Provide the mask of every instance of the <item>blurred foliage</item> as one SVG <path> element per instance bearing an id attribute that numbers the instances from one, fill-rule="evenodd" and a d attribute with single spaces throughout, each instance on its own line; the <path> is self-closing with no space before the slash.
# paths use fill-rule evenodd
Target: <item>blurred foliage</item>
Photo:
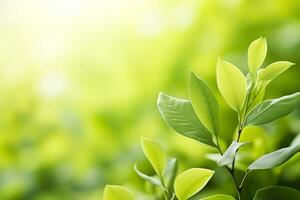
<path id="1" fill-rule="evenodd" d="M 133 171 L 133 164 L 138 161 L 145 172 L 151 173 L 150 167 L 143 156 L 139 143 L 139 137 L 145 136 L 157 139 L 169 153 L 179 159 L 181 171 L 189 167 L 200 167 L 214 168 L 216 164 L 204 158 L 206 153 L 211 152 L 209 147 L 185 138 L 173 132 L 160 117 L 156 107 L 157 92 L 162 91 L 182 97 L 187 97 L 187 81 L 188 73 L 191 69 L 212 85 L 222 108 L 222 137 L 226 146 L 234 131 L 234 115 L 219 94 L 215 82 L 215 67 L 218 56 L 231 61 L 245 72 L 246 66 L 246 50 L 251 41 L 261 36 L 268 38 L 269 49 L 265 65 L 278 60 L 288 60 L 295 63 L 300 63 L 298 53 L 300 49 L 300 2 L 292 0 L 196 0 L 186 1 L 130 0 L 126 1 L 116 0 L 54 0 L 50 1 L 27 0 L 0 1 L 0 92 L 1 96 L 0 107 L 0 199 L 39 199 L 43 200 L 56 199 L 100 199 L 103 187 L 106 183 L 128 185 L 132 190 L 145 187 Z M 262 128 L 250 127 L 245 130 L 242 140 L 252 140 L 252 159 L 277 148 L 287 146 L 294 136 L 300 132 L 300 108 L 291 115 Z M 300 189 L 300 156 L 296 155 L 293 159 L 283 166 L 271 171 L 261 171 L 252 173 L 247 182 L 250 189 L 244 192 L 252 196 L 258 187 L 270 185 L 285 185 Z M 268 86 L 267 98 L 288 94 L 300 90 L 299 78 L 300 70 L 298 64 Z M 203 194 L 216 193 L 216 190 L 225 193 L 235 193 L 229 178 L 222 169 L 217 169 L 216 174 Z"/>

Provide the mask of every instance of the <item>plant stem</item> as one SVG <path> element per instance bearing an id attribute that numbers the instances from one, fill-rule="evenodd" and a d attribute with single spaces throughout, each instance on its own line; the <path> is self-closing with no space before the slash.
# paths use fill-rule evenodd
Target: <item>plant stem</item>
<path id="1" fill-rule="evenodd" d="M 239 190 L 241 191 L 243 187 L 243 185 L 247 177 L 251 171 L 249 171 L 247 170 L 239 186 Z"/>
<path id="2" fill-rule="evenodd" d="M 235 166 L 236 156 L 238 149 L 235 154 L 235 155 L 232 165 L 232 171 L 233 177 L 235 177 L 234 172 Z M 239 142 L 240 138 L 243 128 L 241 126 L 238 131 L 237 139 L 236 142 Z"/>
<path id="3" fill-rule="evenodd" d="M 239 142 L 240 140 L 241 135 L 244 128 L 244 125 L 246 117 L 249 107 L 249 102 L 252 90 L 256 84 L 257 78 L 255 73 L 252 78 L 252 80 L 250 88 L 246 95 L 246 97 L 245 102 L 243 107 L 238 114 L 238 121 L 239 121 L 238 125 L 238 129 L 236 142 Z M 241 195 L 243 184 L 249 173 L 247 171 L 241 182 L 241 183 L 238 187 L 237 181 L 235 177 L 235 165 L 236 157 L 238 150 L 237 150 L 234 155 L 234 159 L 233 160 L 231 170 L 227 165 L 226 168 L 230 173 L 232 178 L 237 192 L 238 200 L 241 200 Z M 219 146 L 218 139 L 217 142 L 217 146 L 220 153 L 222 156 L 222 153 Z"/>
<path id="4" fill-rule="evenodd" d="M 249 108 L 249 102 L 251 94 L 256 82 L 256 76 L 254 75 L 251 85 L 251 86 L 246 96 L 245 102 L 241 112 L 238 113 L 238 117 L 239 121 L 238 126 L 238 130 L 236 142 L 239 142 L 240 140 L 241 135 L 244 128 L 244 123 L 246 118 L 247 112 Z M 233 179 L 234 182 L 237 190 L 238 198 L 240 200 L 241 198 L 242 187 L 245 180 L 248 175 L 247 171 L 245 175 L 246 176 L 244 176 L 240 185 L 238 187 L 237 185 L 235 175 L 235 167 L 236 155 L 238 151 L 238 149 L 235 153 L 232 165 L 231 172 Z"/>
<path id="5" fill-rule="evenodd" d="M 233 182 L 238 196 L 238 200 L 242 199 L 241 198 L 240 191 L 235 179 L 234 174 L 234 170 L 232 169 L 231 171 L 230 168 L 226 166 L 226 167 L 230 174 Z"/>
<path id="6" fill-rule="evenodd" d="M 165 185 L 163 178 L 160 174 L 159 176 L 160 180 L 164 189 L 163 191 L 165 200 L 169 200 L 170 199 L 170 195 L 168 190 Z"/>
<path id="7" fill-rule="evenodd" d="M 238 117 L 239 120 L 238 129 L 236 142 L 239 142 L 240 140 L 241 135 L 244 128 L 244 123 L 248 108 L 248 105 L 251 93 L 253 86 L 253 84 L 252 84 L 249 92 L 246 97 L 244 106 L 241 112 L 241 115 L 239 112 Z M 239 199 L 240 200 L 241 198 L 242 186 L 241 188 L 237 186 L 235 175 L 235 165 L 236 157 L 238 150 L 235 153 L 234 158 L 232 164 L 231 173 L 234 180 L 235 185 L 236 185 L 238 197 Z"/>

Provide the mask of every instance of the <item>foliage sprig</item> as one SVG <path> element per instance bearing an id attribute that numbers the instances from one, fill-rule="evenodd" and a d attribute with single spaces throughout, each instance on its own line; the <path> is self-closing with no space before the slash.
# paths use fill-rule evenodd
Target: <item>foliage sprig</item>
<path id="1" fill-rule="evenodd" d="M 259 38 L 250 44 L 248 51 L 248 67 L 249 73 L 245 75 L 235 66 L 229 62 L 219 58 L 217 61 L 216 75 L 218 88 L 228 106 L 236 112 L 238 121 L 235 138 L 223 153 L 220 145 L 221 115 L 218 101 L 204 80 L 191 71 L 188 84 L 189 95 L 189 99 L 184 99 L 173 97 L 163 93 L 159 94 L 157 102 L 158 108 L 161 114 L 170 127 L 180 134 L 215 148 L 220 154 L 216 162 L 218 166 L 226 168 L 232 178 L 236 191 L 236 198 L 243 199 L 241 192 L 251 171 L 255 170 L 270 169 L 281 165 L 287 161 L 295 154 L 300 151 L 300 134 L 295 138 L 289 147 L 283 148 L 265 155 L 252 162 L 247 168 L 241 182 L 236 177 L 236 159 L 239 149 L 250 142 L 246 141 L 240 142 L 241 136 L 245 127 L 256 125 L 262 125 L 273 121 L 283 117 L 291 113 L 300 102 L 300 92 L 274 99 L 263 100 L 266 88 L 271 81 L 279 75 L 295 64 L 287 61 L 277 61 L 263 68 L 261 68 L 267 54 L 267 43 L 265 38 Z M 189 169 L 177 175 L 177 160 L 174 158 L 168 158 L 166 153 L 160 145 L 152 140 L 143 138 L 141 141 L 143 150 L 145 155 L 151 164 L 156 174 L 152 176 L 147 175 L 140 171 L 135 164 L 135 170 L 141 178 L 159 189 L 155 196 L 160 199 L 171 200 L 182 200 L 193 199 L 198 192 L 202 190 L 214 174 L 214 171 L 208 169 L 196 168 Z M 292 199 L 300 199 L 300 193 L 292 188 L 273 186 L 274 187 L 263 188 L 257 191 L 254 200 L 263 199 L 270 199 L 275 193 L 277 199 L 285 198 L 285 194 L 290 193 Z M 107 186 L 104 191 L 104 200 L 130 200 L 135 199 L 132 193 L 120 186 Z M 219 194 L 205 198 L 207 200 L 231 200 L 235 198 L 224 194 Z"/>

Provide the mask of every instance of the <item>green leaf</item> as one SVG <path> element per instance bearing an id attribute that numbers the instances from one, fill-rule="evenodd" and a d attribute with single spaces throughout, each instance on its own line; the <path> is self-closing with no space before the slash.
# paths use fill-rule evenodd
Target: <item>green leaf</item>
<path id="1" fill-rule="evenodd" d="M 181 134 L 187 137 L 191 138 L 208 145 L 215 147 L 212 137 L 212 135 L 205 127 L 200 121 L 197 116 L 193 109 L 191 102 L 187 100 L 174 97 L 161 93 L 160 92 L 157 103 L 159 110 L 161 114 L 170 127 L 171 127 L 176 131 Z"/>
<path id="2" fill-rule="evenodd" d="M 250 111 L 246 118 L 245 124 L 248 125 L 259 125 L 271 122 L 287 115 L 293 111 L 300 101 L 300 92 L 298 92 L 291 95 L 284 96 L 280 98 L 276 99 L 274 99 L 266 100 L 259 104 Z"/>
<path id="3" fill-rule="evenodd" d="M 106 185 L 104 189 L 103 196 L 103 200 L 135 200 L 135 198 L 133 194 L 124 187 L 123 186 L 113 185 Z"/>
<path id="4" fill-rule="evenodd" d="M 235 200 L 235 198 L 231 196 L 222 194 L 219 194 L 215 195 L 203 198 L 200 200 Z"/>
<path id="5" fill-rule="evenodd" d="M 274 79 L 276 77 L 282 73 L 286 70 L 290 68 L 290 67 L 295 64 L 287 61 L 277 61 L 279 62 L 275 62 L 269 65 L 265 68 L 260 70 L 258 76 L 258 80 L 261 81 L 270 81 Z"/>
<path id="6" fill-rule="evenodd" d="M 239 143 L 235 141 L 234 140 L 231 144 L 220 159 L 217 162 L 218 165 L 221 166 L 231 165 L 232 164 L 235 157 L 235 155 L 238 149 L 242 146 L 246 144 L 249 144 L 249 142 L 239 142 Z"/>
<path id="7" fill-rule="evenodd" d="M 268 169 L 273 168 L 279 166 L 289 160 L 292 156 L 300 151 L 300 146 L 296 146 L 298 147 L 289 147 L 283 148 L 281 149 L 265 155 L 259 158 L 252 163 L 248 168 L 249 170 Z"/>
<path id="8" fill-rule="evenodd" d="M 153 185 L 157 186 L 162 189 L 164 189 L 164 188 L 160 180 L 161 179 L 156 178 L 158 177 L 149 176 L 145 174 L 138 169 L 137 164 L 135 164 L 134 169 L 139 177 L 143 179 L 143 180 L 152 184 Z"/>
<path id="9" fill-rule="evenodd" d="M 167 187 L 169 192 L 172 192 L 173 190 L 173 186 L 175 178 L 177 173 L 178 165 L 176 158 L 172 158 L 168 160 L 167 166 L 163 176 L 164 177 L 164 181 L 166 186 Z"/>
<path id="10" fill-rule="evenodd" d="M 142 138 L 141 141 L 143 151 L 145 155 L 151 164 L 157 174 L 160 176 L 162 175 L 167 163 L 167 157 L 166 153 L 160 145 L 161 144 L 159 144 L 153 140 L 145 138 Z"/>
<path id="11" fill-rule="evenodd" d="M 216 135 L 218 132 L 220 121 L 220 114 L 218 102 L 204 81 L 199 78 L 192 72 L 190 73 L 189 82 L 189 95 L 194 109 L 201 122 L 203 123 L 208 130 Z"/>
<path id="12" fill-rule="evenodd" d="M 273 168 L 279 166 L 287 161 L 294 155 L 300 151 L 300 134 L 295 137 L 290 146 L 290 147 L 283 148 L 265 155 L 261 157 L 256 160 L 249 166 L 248 165 L 248 170 L 268 169 Z"/>
<path id="13" fill-rule="evenodd" d="M 218 60 L 217 69 L 217 81 L 218 87 L 222 95 L 230 107 L 234 110 L 238 112 L 241 111 L 245 101 L 246 96 L 246 92 L 247 82 L 245 77 L 241 71 L 233 65 L 231 63 L 224 61 L 219 58 Z"/>
<path id="14" fill-rule="evenodd" d="M 300 145 L 300 134 L 298 134 L 293 140 L 290 146 L 292 147 Z"/>
<path id="15" fill-rule="evenodd" d="M 256 94 L 255 95 L 250 97 L 251 98 L 252 98 L 250 103 L 249 106 L 249 110 L 253 109 L 254 107 L 260 103 L 261 103 L 264 98 L 265 94 L 265 87 L 263 83 L 257 92 L 256 90 Z"/>
<path id="16" fill-rule="evenodd" d="M 256 74 L 258 69 L 260 68 L 264 61 L 267 53 L 267 43 L 265 38 L 259 38 L 251 43 L 248 49 L 248 64 L 249 70 L 251 74 Z"/>
<path id="17" fill-rule="evenodd" d="M 202 189 L 206 185 L 213 175 L 214 171 L 206 169 L 198 168 L 193 168 L 185 171 L 180 174 L 176 177 L 174 185 L 175 193 L 178 199 L 181 200 L 186 200 L 194 195 Z"/>
<path id="18" fill-rule="evenodd" d="M 221 156 L 222 157 L 220 153 L 207 153 L 206 155 L 205 153 L 205 158 L 212 161 L 217 162 L 220 158 L 221 160 Z"/>
<path id="19" fill-rule="evenodd" d="M 253 199 L 254 200 L 282 200 L 286 199 L 291 200 L 299 200 L 300 198 L 300 192 L 297 190 L 292 188 L 280 186 L 271 186 L 259 190 L 257 191 Z"/>

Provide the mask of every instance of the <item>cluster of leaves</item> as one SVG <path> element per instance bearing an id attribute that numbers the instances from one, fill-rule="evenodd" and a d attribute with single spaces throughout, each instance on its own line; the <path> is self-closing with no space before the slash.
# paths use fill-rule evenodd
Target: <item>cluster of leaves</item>
<path id="1" fill-rule="evenodd" d="M 185 171 L 177 175 L 177 162 L 176 158 L 168 158 L 166 153 L 160 145 L 156 142 L 150 139 L 142 138 L 141 141 L 142 148 L 145 155 L 151 164 L 156 174 L 155 176 L 151 176 L 147 175 L 139 170 L 136 163 L 135 168 L 136 173 L 145 181 L 160 189 L 158 196 L 162 196 L 158 199 L 175 200 L 175 199 L 182 200 L 186 200 L 193 196 L 201 190 L 206 185 L 213 175 L 214 171 L 208 169 L 200 168 L 192 168 Z M 135 200 L 135 196 L 125 188 L 121 186 L 109 185 L 104 188 L 104 200 Z M 205 200 L 216 200 L 220 199 L 229 200 L 235 199 L 231 196 L 219 194 L 209 197 L 205 198 Z"/>
<path id="2" fill-rule="evenodd" d="M 251 171 L 255 170 L 270 169 L 278 166 L 284 163 L 300 150 L 300 135 L 294 139 L 289 147 L 283 148 L 265 155 L 252 162 L 248 167 L 240 184 L 235 176 L 235 163 L 238 150 L 249 142 L 240 142 L 240 137 L 245 127 L 252 125 L 262 125 L 268 123 L 285 116 L 292 112 L 296 106 L 300 103 L 300 92 L 285 96 L 275 99 L 263 100 L 265 92 L 267 86 L 273 79 L 293 65 L 293 63 L 285 61 L 281 61 L 275 62 L 261 69 L 267 53 L 267 44 L 265 38 L 259 38 L 251 43 L 248 49 L 248 66 L 249 72 L 246 76 L 236 67 L 232 64 L 219 58 L 217 62 L 217 84 L 220 92 L 227 103 L 237 114 L 238 121 L 235 138 L 224 153 L 220 146 L 218 134 L 219 134 L 221 121 L 219 105 L 215 97 L 205 82 L 191 71 L 188 85 L 189 93 L 189 99 L 181 99 L 160 93 L 158 99 L 158 107 L 160 112 L 165 120 L 176 132 L 210 146 L 216 149 L 220 155 L 216 162 L 221 167 L 225 167 L 232 177 L 233 183 L 237 192 L 236 198 L 240 199 L 245 180 Z M 177 169 L 177 162 L 175 158 L 167 159 L 167 156 L 159 144 L 149 139 L 142 139 L 142 145 L 144 153 L 156 172 L 156 176 L 149 176 L 141 172 L 135 167 L 137 174 L 146 181 L 160 188 L 162 192 L 162 198 L 168 200 L 185 200 L 191 198 L 204 187 L 213 175 L 215 171 L 199 168 L 194 168 L 183 172 L 175 178 Z M 255 200 L 264 199 L 284 199 L 288 193 L 290 199 L 300 199 L 300 193 L 292 188 L 274 186 L 258 190 L 254 198 Z M 115 200 L 124 199 L 124 195 L 129 197 L 126 199 L 134 199 L 133 195 L 125 189 L 119 186 L 106 186 L 104 193 L 104 200 Z M 220 194 L 205 199 L 234 199 L 234 197 Z"/>

